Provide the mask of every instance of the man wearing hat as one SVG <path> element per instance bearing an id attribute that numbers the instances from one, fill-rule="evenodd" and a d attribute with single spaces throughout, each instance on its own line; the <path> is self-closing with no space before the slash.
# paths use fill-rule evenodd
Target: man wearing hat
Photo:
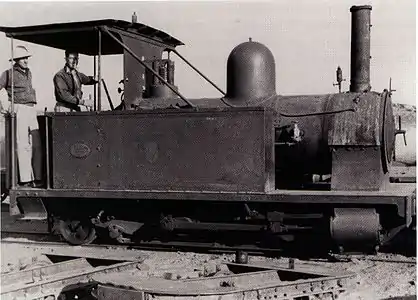
<path id="1" fill-rule="evenodd" d="M 12 68 L 3 72 L 0 77 L 0 90 L 5 88 L 7 92 L 9 101 L 11 101 L 12 95 L 12 73 L 13 71 L 14 103 L 14 108 L 16 115 L 16 127 L 17 148 L 18 168 L 20 179 L 20 184 L 27 187 L 35 187 L 40 186 L 42 176 L 41 172 L 42 168 L 42 163 L 40 159 L 41 147 L 37 117 L 37 112 L 35 108 L 36 100 L 36 96 L 35 91 L 32 86 L 32 74 L 28 67 L 28 59 L 31 55 L 25 46 L 17 46 L 14 51 L 13 56 L 14 64 Z"/>
<path id="2" fill-rule="evenodd" d="M 61 112 L 80 111 L 79 105 L 92 106 L 91 100 L 83 98 L 83 94 L 81 89 L 81 85 L 92 85 L 98 83 L 93 77 L 85 75 L 77 70 L 77 67 L 79 59 L 79 54 L 75 51 L 67 50 L 65 53 L 65 60 L 66 62 L 64 68 L 57 72 L 53 78 L 55 93 L 55 97 L 57 102 L 55 108 L 55 112 Z"/>

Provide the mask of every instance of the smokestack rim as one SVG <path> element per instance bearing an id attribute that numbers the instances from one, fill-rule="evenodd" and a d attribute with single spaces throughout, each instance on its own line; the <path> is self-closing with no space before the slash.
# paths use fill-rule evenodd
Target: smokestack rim
<path id="1" fill-rule="evenodd" d="M 354 12 L 356 11 L 365 9 L 372 10 L 372 6 L 370 5 L 363 5 L 359 6 L 353 6 L 350 8 L 350 12 Z"/>

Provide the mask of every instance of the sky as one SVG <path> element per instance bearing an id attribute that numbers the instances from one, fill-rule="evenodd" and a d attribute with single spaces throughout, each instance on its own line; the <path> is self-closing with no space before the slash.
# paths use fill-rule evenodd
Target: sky
<path id="1" fill-rule="evenodd" d="M 226 91 L 226 62 L 232 49 L 249 38 L 265 45 L 271 50 L 275 58 L 276 70 L 276 92 L 282 95 L 335 93 L 338 88 L 333 86 L 337 65 L 342 67 L 344 79 L 343 90 L 349 89 L 351 17 L 349 10 L 352 5 L 369 4 L 373 6 L 371 40 L 371 88 L 379 92 L 389 87 L 389 78 L 392 77 L 392 86 L 396 91 L 393 96 L 393 102 L 416 105 L 416 0 L 380 1 L 356 1 L 340 0 L 336 1 L 286 0 L 261 2 L 239 1 L 138 2 L 0 2 L 0 26 L 21 26 L 111 18 L 130 21 L 132 13 L 136 12 L 139 22 L 166 32 L 185 43 L 176 49 L 222 89 Z M 18 41 L 14 44 L 26 45 L 33 55 L 29 62 L 38 99 L 38 109 L 52 109 L 55 104 L 52 79 L 54 75 L 64 64 L 64 52 L 60 50 Z M 191 98 L 220 97 L 220 93 L 179 60 L 175 58 L 176 68 L 175 83 L 184 96 Z M 102 64 L 102 76 L 106 81 L 113 101 L 117 106 L 120 102 L 117 92 L 118 82 L 123 77 L 122 56 L 103 57 Z M 0 72 L 10 67 L 10 39 L 0 32 Z M 87 75 L 93 75 L 93 58 L 81 55 L 79 69 Z M 92 92 L 91 87 L 84 87 L 85 96 Z M 108 108 L 104 92 L 102 93 L 104 108 Z M 4 89 L 0 94 L 0 98 L 5 99 Z"/>

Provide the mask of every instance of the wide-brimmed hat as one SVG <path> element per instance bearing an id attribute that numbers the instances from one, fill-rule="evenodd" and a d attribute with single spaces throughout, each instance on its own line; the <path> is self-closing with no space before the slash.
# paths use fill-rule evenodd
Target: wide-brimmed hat
<path id="1" fill-rule="evenodd" d="M 13 53 L 13 60 L 15 60 L 23 58 L 30 57 L 31 55 L 26 47 L 19 45 L 21 46 L 16 46 Z M 8 60 L 11 61 L 12 59 Z"/>

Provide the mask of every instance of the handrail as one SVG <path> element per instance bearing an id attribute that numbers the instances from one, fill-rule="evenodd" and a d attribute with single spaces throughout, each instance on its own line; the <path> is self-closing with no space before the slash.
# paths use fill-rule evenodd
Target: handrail
<path id="1" fill-rule="evenodd" d="M 114 106 L 111 99 L 110 95 L 108 91 L 107 86 L 104 79 L 102 77 L 101 81 L 102 79 L 103 86 L 108 99 L 108 100 L 111 110 L 114 110 Z"/>

